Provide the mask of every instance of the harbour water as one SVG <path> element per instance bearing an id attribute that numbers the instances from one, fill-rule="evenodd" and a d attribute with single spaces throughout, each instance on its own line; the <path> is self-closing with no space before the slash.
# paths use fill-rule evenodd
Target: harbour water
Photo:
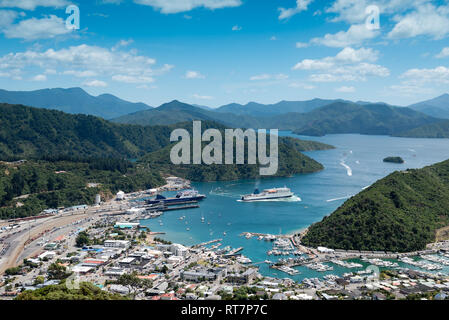
<path id="1" fill-rule="evenodd" d="M 242 253 L 259 266 L 261 273 L 268 276 L 289 277 L 299 281 L 304 278 L 321 277 L 327 274 L 340 274 L 358 269 L 349 269 L 331 264 L 335 270 L 326 272 L 318 272 L 302 267 L 297 267 L 301 274 L 291 276 L 279 271 L 271 269 L 262 262 L 266 260 L 276 261 L 280 257 L 268 256 L 267 252 L 272 249 L 272 243 L 255 238 L 247 239 L 239 235 L 243 232 L 250 232 L 270 234 L 287 234 L 301 230 L 329 215 L 347 199 L 393 171 L 411 168 L 420 168 L 449 158 L 449 139 L 416 139 L 381 136 L 349 135 L 330 135 L 316 138 L 298 136 L 282 131 L 279 135 L 296 137 L 306 140 L 314 140 L 333 145 L 337 149 L 322 151 L 306 152 L 306 154 L 324 165 L 325 170 L 314 174 L 300 175 L 288 178 L 274 178 L 225 182 L 193 183 L 194 188 L 207 195 L 207 199 L 201 202 L 199 209 L 168 212 L 157 219 L 141 221 L 142 225 L 149 227 L 153 231 L 159 231 L 167 233 L 161 238 L 186 245 L 191 245 L 215 239 L 222 238 L 222 248 L 229 245 L 233 248 L 244 247 Z M 247 203 L 238 201 L 241 195 L 251 193 L 257 188 L 261 189 L 288 186 L 300 199 L 277 201 L 251 202 Z M 381 160 L 388 156 L 400 156 L 405 160 L 405 164 L 385 163 Z M 444 267 L 443 272 L 449 272 L 449 267 Z"/>

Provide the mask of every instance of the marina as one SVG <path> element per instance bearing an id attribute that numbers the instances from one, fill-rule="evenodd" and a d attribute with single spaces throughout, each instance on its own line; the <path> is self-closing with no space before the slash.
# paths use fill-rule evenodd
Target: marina
<path id="1" fill-rule="evenodd" d="M 190 245 L 206 242 L 218 238 L 223 238 L 222 247 L 243 248 L 241 253 L 253 261 L 270 261 L 274 264 L 283 259 L 308 258 L 313 259 L 309 263 L 316 261 L 332 264 L 333 271 L 317 271 L 303 266 L 307 261 L 301 260 L 295 269 L 301 273 L 293 275 L 272 268 L 266 263 L 257 265 L 264 276 L 287 276 L 297 281 L 307 278 L 321 278 L 329 274 L 343 274 L 351 270 L 361 271 L 372 264 L 380 268 L 405 267 L 423 270 L 417 266 L 406 264 L 397 259 L 399 254 L 380 252 L 347 252 L 337 250 L 326 259 L 322 253 L 318 260 L 316 254 L 301 246 L 297 237 L 292 237 L 332 212 L 345 202 L 349 195 L 354 195 L 366 188 L 377 180 L 402 167 L 398 164 L 387 164 L 381 161 L 385 156 L 398 153 L 402 155 L 409 168 L 417 168 L 449 158 L 449 140 L 417 139 L 409 139 L 380 136 L 346 135 L 329 135 L 315 140 L 336 146 L 334 150 L 304 152 L 306 154 L 324 165 L 326 170 L 308 175 L 301 175 L 288 178 L 272 178 L 258 181 L 248 180 L 216 182 L 192 183 L 190 187 L 207 196 L 195 210 L 185 210 L 169 211 L 157 219 L 144 220 L 140 222 L 153 230 L 160 230 L 166 232 L 164 239 Z M 259 201 L 243 203 L 236 200 L 256 189 L 263 190 L 286 185 L 293 193 L 300 196 L 302 201 Z M 294 249 L 273 246 L 278 239 L 289 239 Z M 347 176 L 347 170 L 339 164 L 342 157 L 352 170 L 352 176 Z M 279 132 L 282 135 L 298 137 L 307 140 L 311 138 L 294 135 L 288 132 Z M 176 196 L 176 191 L 166 191 L 163 196 L 170 197 Z M 430 272 L 449 272 L 449 267 L 442 264 L 443 269 Z M 162 219 L 164 226 L 159 226 L 158 219 Z M 362 260 L 363 257 L 385 261 L 371 260 Z M 332 260 L 344 262 L 336 264 Z"/>

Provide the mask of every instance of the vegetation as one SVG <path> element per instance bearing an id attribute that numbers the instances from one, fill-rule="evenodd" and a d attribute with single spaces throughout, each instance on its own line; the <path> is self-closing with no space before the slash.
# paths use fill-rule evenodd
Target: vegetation
<path id="1" fill-rule="evenodd" d="M 85 282 L 80 282 L 80 289 L 69 289 L 65 284 L 53 285 L 48 286 L 32 291 L 25 291 L 16 297 L 16 300 L 126 300 L 127 298 L 122 296 L 118 294 L 112 294 L 102 290 L 96 286 L 91 283 Z"/>
<path id="2" fill-rule="evenodd" d="M 420 126 L 404 132 L 397 134 L 397 136 L 401 137 L 424 138 L 449 138 L 449 120 L 442 120 L 437 122 Z"/>
<path id="3" fill-rule="evenodd" d="M 260 165 L 250 165 L 246 164 L 240 165 L 220 165 L 216 164 L 208 165 L 173 165 L 170 160 L 170 155 L 171 145 L 159 151 L 151 153 L 141 159 L 141 164 L 146 164 L 148 169 L 157 171 L 163 174 L 170 174 L 185 178 L 194 181 L 215 181 L 248 179 L 261 178 L 259 170 Z M 280 143 L 279 146 L 279 165 L 277 173 L 273 176 L 282 177 L 287 177 L 296 174 L 303 174 L 316 172 L 325 168 L 319 163 L 296 150 L 295 147 Z"/>
<path id="4" fill-rule="evenodd" d="M 87 232 L 83 231 L 78 234 L 76 238 L 76 246 L 80 248 L 82 248 L 91 244 L 91 241 Z"/>
<path id="5" fill-rule="evenodd" d="M 172 129 L 167 126 L 146 127 L 130 125 L 118 125 L 93 116 L 68 114 L 58 111 L 27 107 L 20 105 L 0 104 L 0 160 L 40 158 L 64 155 L 79 157 L 114 158 L 136 158 L 148 152 L 155 151 L 168 144 Z"/>
<path id="6" fill-rule="evenodd" d="M 25 217 L 37 214 L 48 208 L 68 207 L 73 205 L 90 204 L 94 202 L 96 194 L 102 194 L 104 198 L 109 198 L 120 190 L 127 192 L 152 188 L 162 185 L 164 181 L 157 171 L 150 171 L 142 166 L 118 159 L 71 159 L 82 162 L 63 161 L 59 159 L 49 160 L 28 161 L 22 164 L 0 163 L 0 219 Z"/>
<path id="7" fill-rule="evenodd" d="M 169 139 L 173 128 L 183 128 L 192 132 L 192 122 L 187 122 L 169 126 L 144 127 L 136 125 L 122 125 L 109 122 L 93 116 L 67 114 L 59 111 L 41 109 L 2 103 L 0 107 L 0 159 L 8 162 L 0 162 L 0 219 L 19 218 L 35 215 L 46 209 L 93 203 L 96 194 L 101 194 L 104 199 L 108 199 L 119 190 L 130 192 L 157 187 L 164 183 L 161 174 L 178 175 L 194 181 L 207 181 L 259 178 L 259 167 L 255 165 L 199 165 L 179 166 L 171 164 L 169 157 L 171 147 Z M 315 172 L 324 169 L 319 163 L 300 153 L 302 151 L 331 149 L 332 146 L 310 141 L 303 141 L 291 138 L 280 138 L 279 161 L 279 168 L 277 176 L 290 176 L 294 174 Z M 202 126 L 203 130 L 215 128 L 223 131 L 226 127 L 211 121 L 203 121 Z M 13 161 L 21 159 L 29 160 L 24 163 Z"/>
<path id="8" fill-rule="evenodd" d="M 333 213 L 321 221 L 311 226 L 302 241 L 306 246 L 323 246 L 338 249 L 391 251 L 396 252 L 405 252 L 425 249 L 426 245 L 434 241 L 438 229 L 449 225 L 449 160 L 420 169 L 396 172 L 378 181 L 373 185 L 347 201 Z"/>
<path id="9" fill-rule="evenodd" d="M 273 112 L 273 108 L 261 105 L 251 105 L 247 106 L 233 105 L 225 106 L 219 110 L 208 110 L 175 101 L 165 104 L 158 108 L 134 113 L 114 120 L 121 123 L 146 125 L 163 124 L 172 124 L 177 122 L 197 120 L 208 121 L 215 121 L 229 127 L 240 128 L 278 128 L 282 130 L 291 130 L 298 134 L 314 136 L 319 136 L 327 134 L 348 133 L 387 135 L 397 134 L 424 125 L 436 122 L 439 120 L 408 108 L 390 106 L 385 104 L 360 104 L 343 101 L 311 101 L 303 105 L 294 103 L 290 106 L 284 103 L 279 104 L 285 106 L 283 113 Z M 275 108 L 278 112 L 281 108 Z"/>
<path id="10" fill-rule="evenodd" d="M 392 163 L 403 164 L 405 161 L 400 157 L 388 157 L 383 159 L 383 162 Z"/>

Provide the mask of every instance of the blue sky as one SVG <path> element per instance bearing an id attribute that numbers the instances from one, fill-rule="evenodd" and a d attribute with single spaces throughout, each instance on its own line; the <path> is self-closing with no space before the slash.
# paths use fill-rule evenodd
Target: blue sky
<path id="1" fill-rule="evenodd" d="M 353 100 L 382 101 L 398 105 L 406 105 L 449 92 L 449 1 L 411 0 L 335 0 L 331 1 L 313 0 L 96 0 L 89 1 L 46 0 L 0 0 L 0 88 L 11 90 L 29 90 L 58 87 L 81 87 L 92 94 L 110 93 L 131 101 L 141 101 L 153 106 L 176 99 L 186 102 L 214 107 L 233 102 L 244 103 L 251 101 L 273 103 L 283 100 L 304 100 L 314 98 L 341 98 Z M 66 29 L 66 6 L 76 4 L 80 10 L 80 30 Z M 365 23 L 369 15 L 379 9 L 380 23 L 378 29 Z M 374 4 L 375 8 L 366 12 L 367 8 Z"/>

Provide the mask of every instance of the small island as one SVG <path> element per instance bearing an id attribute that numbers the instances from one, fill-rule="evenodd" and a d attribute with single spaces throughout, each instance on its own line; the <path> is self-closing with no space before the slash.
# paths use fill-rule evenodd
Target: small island
<path id="1" fill-rule="evenodd" d="M 394 163 L 403 164 L 405 161 L 400 157 L 388 157 L 384 159 L 383 158 L 383 162 Z"/>

